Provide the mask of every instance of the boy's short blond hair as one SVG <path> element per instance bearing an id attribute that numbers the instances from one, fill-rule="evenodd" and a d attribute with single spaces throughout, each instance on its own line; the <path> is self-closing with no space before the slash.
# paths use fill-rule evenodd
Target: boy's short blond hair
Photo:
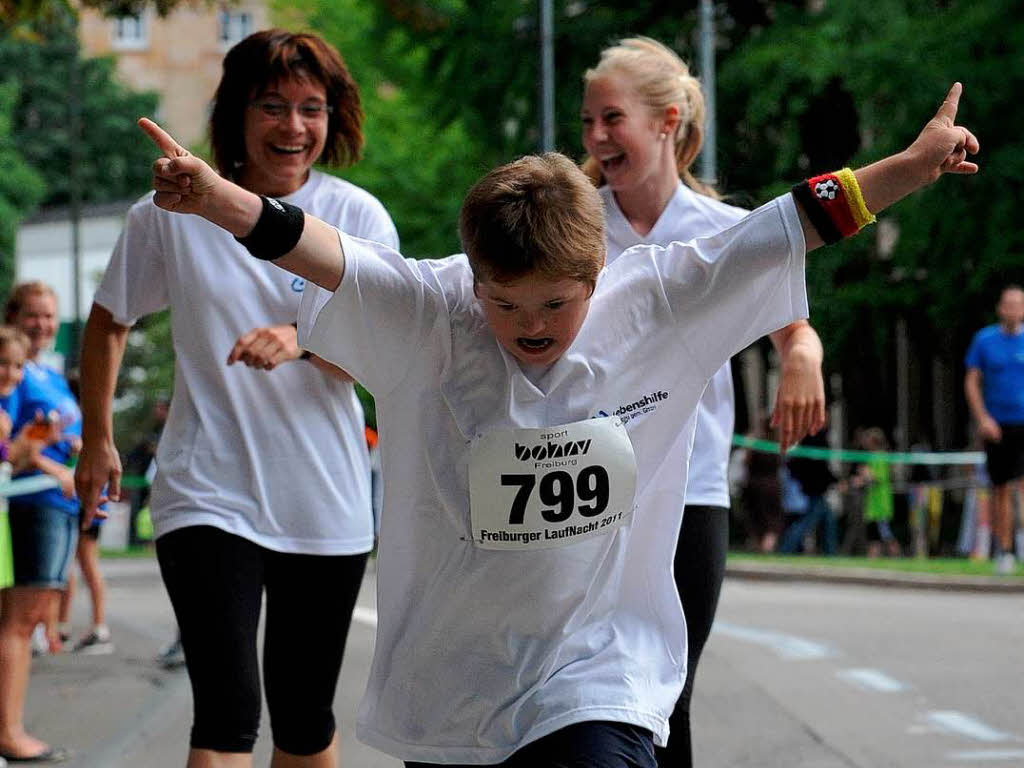
<path id="1" fill-rule="evenodd" d="M 460 235 L 476 281 L 508 282 L 531 273 L 537 273 L 553 279 L 577 279 L 593 287 L 605 262 L 604 221 L 603 206 L 599 194 L 584 173 L 568 157 L 552 152 L 536 156 L 526 156 L 491 171 L 473 186 L 464 200 L 460 215 Z"/>
<path id="2" fill-rule="evenodd" d="M 19 329 L 13 326 L 7 325 L 0 325 L 0 350 L 10 346 L 20 346 L 25 356 L 29 355 L 30 347 L 30 342 L 27 336 Z"/>

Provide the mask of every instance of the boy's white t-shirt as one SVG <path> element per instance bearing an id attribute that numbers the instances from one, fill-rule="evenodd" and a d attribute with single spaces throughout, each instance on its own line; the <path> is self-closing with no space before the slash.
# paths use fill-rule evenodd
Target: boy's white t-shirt
<path id="1" fill-rule="evenodd" d="M 464 255 L 435 261 L 412 261 L 391 250 L 341 234 L 346 263 L 343 282 L 301 338 L 303 345 L 348 370 L 376 396 L 384 485 L 378 568 L 378 627 L 374 660 L 356 731 L 363 742 L 408 761 L 484 764 L 500 762 L 527 743 L 576 722 L 605 720 L 632 723 L 652 731 L 657 744 L 666 743 L 669 716 L 685 681 L 686 630 L 671 571 L 687 474 L 674 445 L 710 378 L 732 354 L 759 337 L 807 314 L 803 269 L 805 244 L 794 203 L 788 195 L 755 211 L 740 224 L 694 245 L 642 246 L 628 251 L 601 273 L 585 323 L 570 349 L 534 384 L 495 339 L 474 296 L 472 274 Z M 637 462 L 635 510 L 627 524 L 559 548 L 494 551 L 472 542 L 469 469 L 472 448 L 496 431 L 565 424 L 621 413 Z"/>
<path id="2" fill-rule="evenodd" d="M 304 360 L 285 363 L 270 371 L 254 370 L 239 362 L 229 367 L 225 362 L 238 337 L 256 328 L 295 322 L 303 293 L 313 286 L 266 261 L 253 258 L 231 235 L 197 216 L 173 214 L 157 208 L 148 194 L 131 208 L 95 299 L 123 326 L 169 306 L 176 363 L 173 401 L 158 449 L 151 507 L 156 536 L 187 526 L 211 525 L 276 551 L 317 554 L 351 554 L 369 551 L 373 542 L 369 467 L 362 410 L 351 383 L 340 382 Z M 397 247 L 397 233 L 385 209 L 371 194 L 343 180 L 313 170 L 304 186 L 284 199 L 329 222 Z"/>
<path id="3" fill-rule="evenodd" d="M 696 427 L 690 461 L 685 500 L 686 505 L 730 506 L 727 470 L 735 419 L 734 390 L 730 363 L 726 362 L 711 378 L 696 410 Z M 730 226 L 746 216 L 750 212 L 697 193 L 679 181 L 676 191 L 650 232 L 644 236 L 637 234 L 620 208 L 611 189 L 604 185 L 599 191 L 605 206 L 607 262 L 611 263 L 624 251 L 636 245 L 645 243 L 665 245 L 675 241 L 684 242 L 695 238 L 710 236 Z"/>

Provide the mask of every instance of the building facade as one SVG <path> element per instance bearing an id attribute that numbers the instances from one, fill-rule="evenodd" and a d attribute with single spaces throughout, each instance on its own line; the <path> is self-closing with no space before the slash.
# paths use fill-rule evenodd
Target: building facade
<path id="1" fill-rule="evenodd" d="M 227 50 L 249 34 L 269 26 L 269 15 L 264 0 L 242 0 L 229 5 L 181 4 L 164 19 L 149 7 L 134 16 L 109 18 L 92 9 L 82 9 L 80 16 L 80 38 L 85 56 L 113 55 L 117 63 L 117 71 L 122 81 L 132 89 L 157 91 L 161 99 L 157 118 L 184 145 L 194 145 L 205 141 L 209 104 L 221 75 L 222 59 Z"/>

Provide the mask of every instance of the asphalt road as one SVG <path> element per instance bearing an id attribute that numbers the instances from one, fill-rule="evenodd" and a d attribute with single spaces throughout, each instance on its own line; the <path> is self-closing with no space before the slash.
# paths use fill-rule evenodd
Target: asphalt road
<path id="1" fill-rule="evenodd" d="M 864 767 L 933 768 L 937 766 L 1024 766 L 1024 609 L 1019 596 L 806 584 L 780 584 L 732 581 L 725 584 L 716 625 L 700 668 L 693 710 L 697 764 L 704 766 L 815 768 Z"/>
<path id="2" fill-rule="evenodd" d="M 1020 596 L 792 583 L 726 581 L 717 624 L 702 661 L 694 704 L 693 725 L 697 766 L 719 768 L 909 768 L 941 766 L 1024 766 L 1024 610 Z M 110 620 L 118 649 L 109 657 L 80 657 L 68 654 L 36 660 L 25 718 L 32 733 L 76 751 L 72 765 L 102 768 L 183 766 L 192 702 L 185 672 L 163 672 L 153 661 L 154 653 L 173 633 L 173 619 L 153 561 L 108 561 Z M 401 763 L 358 744 L 351 729 L 372 653 L 374 619 L 371 572 L 363 589 L 352 628 L 335 706 L 343 746 L 342 765 L 363 768 L 397 768 Z M 265 718 L 254 765 L 269 765 L 270 745 Z M 84 593 L 76 599 L 75 615 L 81 627 L 88 612 Z M 299 631 L 315 632 L 315 617 Z"/>

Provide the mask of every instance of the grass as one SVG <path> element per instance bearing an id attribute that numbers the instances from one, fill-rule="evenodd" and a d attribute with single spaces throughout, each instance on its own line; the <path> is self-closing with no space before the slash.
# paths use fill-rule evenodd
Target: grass
<path id="1" fill-rule="evenodd" d="M 741 552 L 729 552 L 729 561 L 735 563 L 759 564 L 757 563 L 833 568 L 857 568 L 906 573 L 916 573 L 936 575 L 955 575 L 988 576 L 995 575 L 995 564 L 990 561 L 975 561 L 964 558 L 940 558 L 920 559 L 908 557 L 899 558 L 833 557 L 791 555 L 761 554 Z M 1004 578 L 1024 578 L 1024 568 L 1019 562 L 1014 572 Z"/>
<path id="2" fill-rule="evenodd" d="M 123 550 L 101 549 L 101 557 L 105 559 L 138 559 L 155 558 L 155 550 L 152 544 L 148 545 L 141 545 L 131 546 Z"/>
<path id="3" fill-rule="evenodd" d="M 933 558 L 929 559 L 903 558 L 832 557 L 816 556 L 765 554 L 731 551 L 728 556 L 729 562 L 753 564 L 777 564 L 803 567 L 856 568 L 905 573 L 917 573 L 935 575 L 991 576 L 995 574 L 995 564 L 990 561 L 975 561 L 964 558 Z M 102 558 L 119 559 L 132 559 L 155 558 L 155 551 L 152 545 L 137 545 L 124 550 L 101 550 Z M 1024 564 L 1018 564 L 1014 572 L 1002 578 L 1024 579 Z"/>

